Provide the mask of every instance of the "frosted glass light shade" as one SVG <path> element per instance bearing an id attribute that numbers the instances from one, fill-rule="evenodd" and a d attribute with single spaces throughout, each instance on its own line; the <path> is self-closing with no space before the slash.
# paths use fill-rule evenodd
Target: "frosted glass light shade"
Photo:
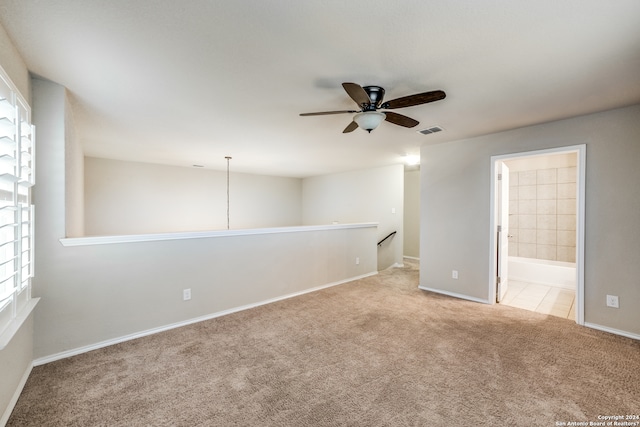
<path id="1" fill-rule="evenodd" d="M 380 124 L 386 117 L 384 113 L 373 111 L 367 111 L 358 114 L 354 116 L 353 120 L 357 123 L 360 128 L 370 132 L 374 129 L 378 127 Z"/>

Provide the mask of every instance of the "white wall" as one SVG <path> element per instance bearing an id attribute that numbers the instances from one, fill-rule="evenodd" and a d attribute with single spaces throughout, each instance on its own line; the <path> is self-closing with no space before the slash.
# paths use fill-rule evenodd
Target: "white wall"
<path id="1" fill-rule="evenodd" d="M 419 246 L 420 248 L 420 167 L 406 170 L 404 176 L 404 237 L 404 255 L 409 257 L 416 258 L 420 258 Z"/>
<path id="2" fill-rule="evenodd" d="M 3 426 L 10 416 L 10 412 L 13 408 L 31 370 L 33 357 L 33 315 L 30 315 L 6 347 L 0 353 L 0 426 Z"/>
<path id="3" fill-rule="evenodd" d="M 378 269 L 381 270 L 396 264 L 402 265 L 403 245 L 403 226 L 404 166 L 400 164 L 376 168 L 307 178 L 303 180 L 303 224 L 308 225 L 338 223 L 378 222 L 378 241 L 393 231 L 397 231 L 396 235 L 383 243 L 378 250 Z"/>
<path id="4" fill-rule="evenodd" d="M 29 72 L 20 54 L 12 43 L 10 38 L 3 27 L 0 24 L 0 64 L 24 98 L 29 102 L 31 98 Z"/>
<path id="5" fill-rule="evenodd" d="M 77 137 L 75 130 L 75 125 L 71 107 L 67 99 L 65 105 L 65 153 L 66 175 L 65 200 L 66 210 L 65 214 L 66 230 L 66 236 L 71 237 L 79 237 L 85 234 L 85 226 L 84 211 L 85 207 L 84 196 L 84 156 L 82 147 Z"/>
<path id="6" fill-rule="evenodd" d="M 11 409 L 15 403 L 13 399 L 23 386 L 22 379 L 31 369 L 33 357 L 33 315 L 32 313 L 6 347 L 0 351 L 0 424 L 8 416 L 7 412 Z M 20 92 L 28 101 L 30 97 L 29 74 L 25 64 L 2 26 L 0 26 L 0 64 Z"/>
<path id="7" fill-rule="evenodd" d="M 640 265 L 637 261 L 640 254 L 640 169 L 637 164 L 640 154 L 640 104 L 630 107 L 448 143 L 423 146 L 421 152 L 422 184 L 421 207 L 421 286 L 488 302 L 490 273 L 490 156 L 582 144 L 586 144 L 586 173 L 585 323 L 640 336 L 640 311 L 636 308 L 640 297 Z M 605 307 L 606 294 L 620 296 L 620 309 Z M 459 270 L 459 280 L 451 279 L 451 269 Z"/>
<path id="8" fill-rule="evenodd" d="M 227 229 L 227 171 L 215 171 L 203 169 L 129 162 L 87 157 L 84 164 L 85 178 L 85 235 L 118 235 Z M 230 229 L 292 226 L 301 224 L 301 179 L 230 173 Z"/>

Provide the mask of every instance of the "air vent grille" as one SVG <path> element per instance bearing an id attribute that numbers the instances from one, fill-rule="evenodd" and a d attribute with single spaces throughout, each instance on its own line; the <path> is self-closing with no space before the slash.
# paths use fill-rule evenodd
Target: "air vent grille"
<path id="1" fill-rule="evenodd" d="M 426 135 L 443 131 L 443 128 L 439 126 L 433 126 L 422 130 L 416 131 L 421 134 Z"/>

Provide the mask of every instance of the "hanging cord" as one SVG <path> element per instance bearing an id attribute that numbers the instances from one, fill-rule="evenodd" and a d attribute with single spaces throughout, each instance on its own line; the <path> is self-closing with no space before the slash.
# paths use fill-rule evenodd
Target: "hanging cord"
<path id="1" fill-rule="evenodd" d="M 233 158 L 229 156 L 224 157 L 227 161 L 227 228 L 229 231 L 230 227 L 230 190 L 229 183 L 230 179 L 229 170 L 229 161 Z"/>

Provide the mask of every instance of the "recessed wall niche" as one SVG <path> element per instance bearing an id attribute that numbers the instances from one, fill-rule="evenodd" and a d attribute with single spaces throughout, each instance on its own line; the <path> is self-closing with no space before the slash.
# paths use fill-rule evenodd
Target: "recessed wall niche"
<path id="1" fill-rule="evenodd" d="M 569 262 L 575 263 L 576 258 L 576 233 L 577 211 L 576 199 L 577 189 L 577 156 L 574 152 L 552 155 L 521 158 L 505 161 L 509 171 L 509 256 Z"/>

